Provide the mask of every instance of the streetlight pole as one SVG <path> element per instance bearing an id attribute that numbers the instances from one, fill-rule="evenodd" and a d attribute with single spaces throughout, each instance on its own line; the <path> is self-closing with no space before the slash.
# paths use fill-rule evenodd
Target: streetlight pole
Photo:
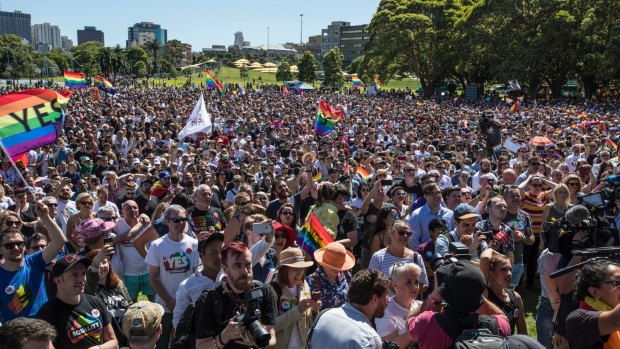
<path id="1" fill-rule="evenodd" d="M 267 59 L 269 59 L 269 53 L 270 37 L 270 29 L 271 28 L 267 27 Z"/>
<path id="2" fill-rule="evenodd" d="M 300 14 L 300 46 L 303 46 L 303 17 L 304 13 Z"/>

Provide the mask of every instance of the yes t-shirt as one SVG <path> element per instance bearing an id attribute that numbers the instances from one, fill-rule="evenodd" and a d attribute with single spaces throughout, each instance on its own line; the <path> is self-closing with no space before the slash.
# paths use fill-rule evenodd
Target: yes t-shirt
<path id="1" fill-rule="evenodd" d="M 146 256 L 145 260 L 148 265 L 160 268 L 159 279 L 162 284 L 170 296 L 174 298 L 180 284 L 193 273 L 200 264 L 200 260 L 198 252 L 198 244 L 197 240 L 187 235 L 183 235 L 183 239 L 177 242 L 170 239 L 167 233 L 166 235 L 152 242 Z M 173 311 L 166 308 L 165 302 L 158 294 L 155 301 L 164 307 L 168 313 Z"/>
<path id="2" fill-rule="evenodd" d="M 94 296 L 83 294 L 81 296 L 80 303 L 76 305 L 68 304 L 55 297 L 41 307 L 35 318 L 44 320 L 51 324 L 56 330 L 58 335 L 54 344 L 56 348 L 63 349 L 68 348 L 75 349 L 88 348 L 99 345 L 104 343 L 103 332 L 103 328 L 111 323 L 111 316 L 106 306 L 101 300 Z"/>
<path id="3" fill-rule="evenodd" d="M 13 272 L 8 271 L 0 267 L 0 322 L 3 323 L 9 320 L 19 317 L 33 317 L 39 310 L 42 305 L 48 301 L 44 284 L 44 273 L 46 266 L 41 251 L 24 257 L 24 266 L 20 270 Z"/>

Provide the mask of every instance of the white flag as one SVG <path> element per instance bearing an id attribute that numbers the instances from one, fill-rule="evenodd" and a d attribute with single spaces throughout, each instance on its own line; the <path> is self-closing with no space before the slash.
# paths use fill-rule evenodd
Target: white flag
<path id="1" fill-rule="evenodd" d="M 203 132 L 207 133 L 211 131 L 212 127 L 211 116 L 208 112 L 207 113 L 202 93 L 192 112 L 187 121 L 186 125 L 179 133 L 179 140 L 196 133 Z"/>

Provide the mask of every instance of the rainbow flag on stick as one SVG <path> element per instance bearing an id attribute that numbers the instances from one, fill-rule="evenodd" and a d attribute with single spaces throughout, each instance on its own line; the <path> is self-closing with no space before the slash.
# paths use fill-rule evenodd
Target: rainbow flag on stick
<path id="1" fill-rule="evenodd" d="M 520 106 L 520 104 L 518 101 L 514 103 L 511 108 L 511 110 L 514 114 L 517 111 Z"/>
<path id="2" fill-rule="evenodd" d="M 222 84 L 216 80 L 214 76 L 207 70 L 205 74 L 206 75 L 206 79 L 207 87 L 213 89 L 217 89 L 218 93 L 221 95 L 223 94 L 222 90 L 223 88 Z"/>
<path id="3" fill-rule="evenodd" d="M 15 161 L 21 158 L 23 154 L 33 149 L 55 142 L 63 127 L 64 117 L 62 107 L 68 103 L 71 92 L 60 93 L 55 91 L 43 89 L 32 89 L 6 94 L 0 97 L 0 140 L 7 154 Z"/>
<path id="4" fill-rule="evenodd" d="M 586 118 L 588 115 L 585 113 L 579 113 L 577 116 L 577 118 Z"/>
<path id="5" fill-rule="evenodd" d="M 301 232 L 296 239 L 297 245 L 301 247 L 307 254 L 313 255 L 315 251 L 321 248 L 326 247 L 329 243 L 335 241 L 324 228 L 317 217 L 312 213 L 310 213 Z"/>
<path id="6" fill-rule="evenodd" d="M 329 133 L 335 128 L 335 124 L 341 120 L 343 115 L 343 110 L 336 110 L 323 101 L 319 99 L 319 105 L 317 109 L 317 116 L 315 124 L 315 131 L 319 137 L 324 137 Z"/>
<path id="7" fill-rule="evenodd" d="M 375 88 L 377 91 L 381 90 L 382 86 L 382 85 L 378 78 L 378 75 L 375 75 L 374 78 L 374 82 Z"/>
<path id="8" fill-rule="evenodd" d="M 322 175 L 320 169 L 315 176 L 314 174 L 313 178 L 312 176 L 313 181 L 318 182 L 316 183 L 320 183 L 322 180 Z"/>
<path id="9" fill-rule="evenodd" d="M 64 74 L 64 82 L 66 87 L 71 88 L 87 88 L 85 74 L 80 72 L 71 72 L 65 71 Z"/>
<path id="10" fill-rule="evenodd" d="M 612 153 L 616 152 L 618 148 L 617 144 L 610 139 L 611 138 L 606 138 L 606 139 L 605 143 L 603 147 L 606 148 Z"/>
<path id="11" fill-rule="evenodd" d="M 361 176 L 364 181 L 366 181 L 370 175 L 370 174 L 364 167 L 360 166 L 358 166 L 356 170 L 356 173 Z"/>
<path id="12" fill-rule="evenodd" d="M 358 78 L 356 74 L 352 74 L 351 77 L 351 79 L 353 86 L 358 87 L 364 88 L 365 86 L 363 82 Z"/>
<path id="13" fill-rule="evenodd" d="M 115 94 L 116 90 L 111 82 L 103 77 L 99 75 L 95 75 L 95 83 L 99 89 L 100 90 L 110 94 Z"/>

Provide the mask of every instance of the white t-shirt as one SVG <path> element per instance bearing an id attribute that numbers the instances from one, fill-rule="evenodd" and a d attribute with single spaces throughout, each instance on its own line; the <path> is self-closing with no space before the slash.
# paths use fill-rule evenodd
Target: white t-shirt
<path id="1" fill-rule="evenodd" d="M 410 310 L 401 306 L 390 296 L 390 301 L 386 309 L 383 318 L 375 318 L 377 333 L 382 337 L 387 336 L 397 330 L 397 335 L 399 336 L 407 332 L 407 318 Z M 419 306 L 422 302 L 415 300 L 413 302 L 414 306 Z"/>
<path id="2" fill-rule="evenodd" d="M 197 240 L 185 234 L 182 240 L 178 242 L 171 240 L 167 233 L 166 235 L 153 241 L 147 253 L 145 260 L 148 265 L 160 268 L 159 279 L 166 290 L 171 297 L 175 297 L 180 283 L 193 274 L 201 263 L 198 252 L 198 244 Z M 164 307 L 168 313 L 172 312 L 166 306 L 165 302 L 158 294 L 155 301 Z"/>
<path id="3" fill-rule="evenodd" d="M 172 323 L 174 328 L 176 328 L 183 313 L 191 303 L 195 303 L 198 299 L 204 290 L 213 289 L 220 285 L 225 274 L 221 269 L 215 280 L 211 280 L 209 277 L 202 275 L 202 271 L 197 271 L 181 283 L 176 294 L 176 303 L 173 315 Z"/>
<path id="4" fill-rule="evenodd" d="M 117 244 L 118 254 L 124 266 L 124 275 L 133 276 L 138 276 L 148 274 L 148 265 L 143 258 L 134 247 L 133 243 L 148 227 L 148 225 L 143 225 L 142 229 L 128 242 L 121 244 L 122 243 Z M 118 236 L 126 235 L 132 228 L 123 217 L 116 222 L 116 231 Z"/>
<path id="5" fill-rule="evenodd" d="M 61 225 L 63 232 L 67 232 L 67 223 L 70 217 L 78 213 L 78 211 L 74 202 L 70 200 L 66 203 L 64 203 L 60 200 L 57 200 L 58 206 L 57 218 Z"/>

